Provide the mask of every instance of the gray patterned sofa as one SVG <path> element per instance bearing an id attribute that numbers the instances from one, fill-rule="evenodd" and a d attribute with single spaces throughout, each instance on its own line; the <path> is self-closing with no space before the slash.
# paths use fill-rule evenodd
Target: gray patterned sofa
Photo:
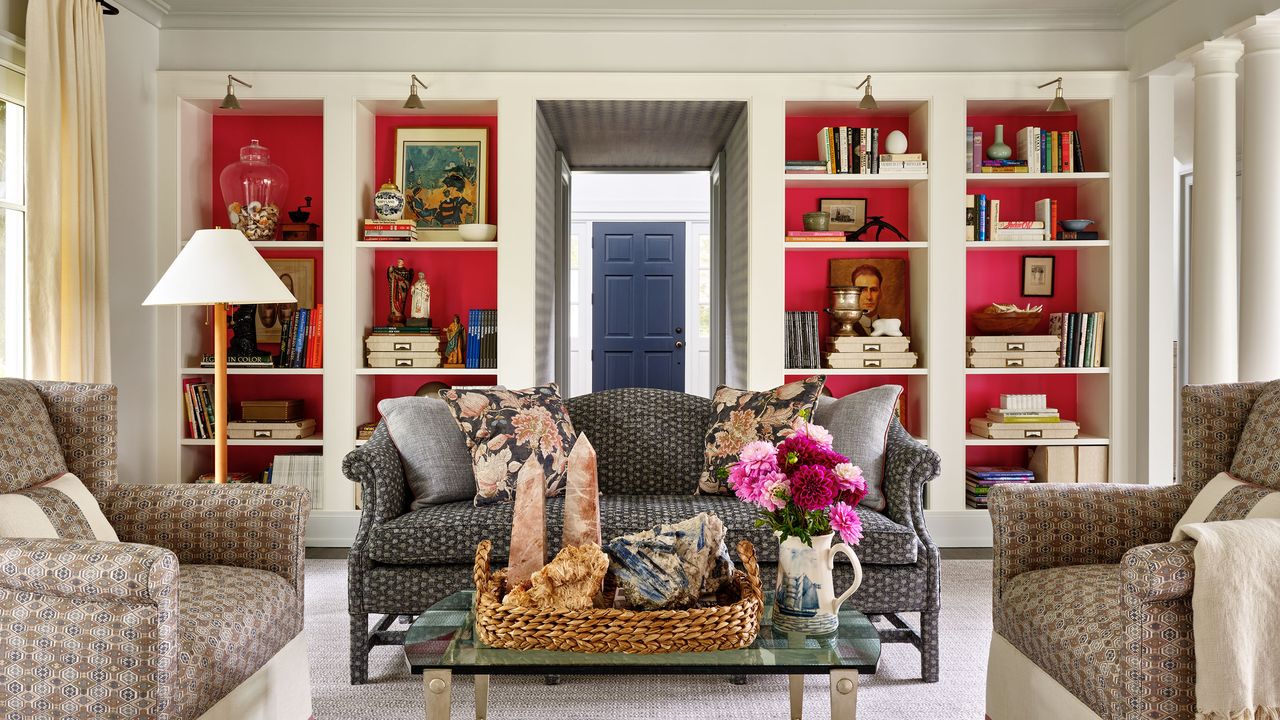
<path id="1" fill-rule="evenodd" d="M 469 502 L 446 503 L 408 512 L 411 499 L 401 462 L 384 423 L 380 423 L 371 440 L 344 458 L 345 476 L 362 484 L 363 506 L 358 531 L 349 555 L 349 609 L 351 621 L 351 683 L 367 683 L 370 647 L 403 642 L 403 633 L 388 629 L 398 615 L 413 615 L 453 592 L 472 587 L 471 573 L 476 545 L 483 539 L 492 539 L 494 564 L 506 564 L 511 521 L 511 504 L 476 508 Z M 766 587 L 773 585 L 778 545 L 769 530 L 754 528 L 754 509 L 733 497 L 693 495 L 704 463 L 704 439 L 712 417 L 712 401 L 699 396 L 653 389 L 619 389 L 570 398 L 566 402 L 576 432 L 584 432 L 597 450 L 602 523 L 606 537 L 648 529 L 657 524 L 682 519 L 703 511 L 714 511 L 728 525 L 730 546 L 745 537 L 755 545 Z M 910 642 L 921 650 L 923 680 L 934 683 L 938 677 L 939 553 L 923 524 L 923 486 L 940 472 L 938 454 L 917 442 L 895 420 L 890 428 L 885 488 L 889 503 L 882 513 L 859 507 L 865 537 L 855 549 L 864 565 L 864 581 L 848 605 L 884 617 L 894 626 L 881 631 L 884 642 Z M 548 499 L 547 516 L 549 552 L 559 551 L 562 498 Z M 836 587 L 847 586 L 852 580 L 851 567 L 837 564 Z M 912 629 L 899 613 L 920 612 L 919 630 Z M 383 615 L 371 629 L 370 615 Z"/>

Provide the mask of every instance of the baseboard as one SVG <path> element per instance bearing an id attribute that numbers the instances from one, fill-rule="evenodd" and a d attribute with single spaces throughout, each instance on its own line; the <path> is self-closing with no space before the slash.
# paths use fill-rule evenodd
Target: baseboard
<path id="1" fill-rule="evenodd" d="M 359 510 L 341 511 L 331 511 L 317 510 L 311 512 L 306 535 L 306 546 L 311 547 L 350 547 L 357 532 L 360 515 Z"/>

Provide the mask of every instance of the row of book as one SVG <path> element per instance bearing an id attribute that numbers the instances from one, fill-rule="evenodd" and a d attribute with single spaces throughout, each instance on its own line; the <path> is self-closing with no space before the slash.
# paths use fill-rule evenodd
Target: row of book
<path id="1" fill-rule="evenodd" d="M 472 369 L 497 369 L 497 309 L 470 309 L 465 352 L 465 367 Z"/>
<path id="2" fill-rule="evenodd" d="M 785 339 L 785 368 L 816 368 L 820 366 L 818 315 L 817 311 L 788 311 L 784 314 L 786 318 Z"/>
<path id="3" fill-rule="evenodd" d="M 1059 351 L 1060 367 L 1073 367 L 1082 368 L 1103 367 L 1103 345 L 1105 318 L 1105 312 L 1050 313 L 1049 332 L 1059 338 Z"/>
<path id="4" fill-rule="evenodd" d="M 294 368 L 323 368 L 322 350 L 323 346 L 323 304 L 317 304 L 315 308 L 298 308 L 283 324 L 281 329 L 280 354 L 277 360 L 277 367 Z"/>
<path id="5" fill-rule="evenodd" d="M 1058 219 L 1057 201 L 1047 198 L 1036 201 L 1034 208 L 1035 220 L 1008 220 L 1001 217 L 1001 201 L 982 193 L 966 195 L 965 240 L 971 242 L 993 242 L 1000 241 L 1021 242 L 1050 240 Z"/>
<path id="6" fill-rule="evenodd" d="M 1020 157 L 1007 159 L 993 160 L 986 157 L 984 145 L 984 133 L 969 126 L 966 130 L 966 165 L 971 173 L 1071 173 L 1086 172 L 1078 131 L 1049 131 L 1033 126 L 1027 126 L 1017 131 L 1015 153 Z"/>
<path id="7" fill-rule="evenodd" d="M 196 378 L 186 378 L 182 380 L 184 401 L 189 429 L 189 437 L 193 439 L 212 439 L 214 435 L 214 413 L 212 392 L 207 382 Z"/>
<path id="8" fill-rule="evenodd" d="M 417 240 L 416 223 L 412 220 L 386 220 L 364 219 L 362 241 L 412 241 Z"/>
<path id="9" fill-rule="evenodd" d="M 1026 468 L 1011 466 L 967 466 L 966 471 L 966 506 L 975 509 L 987 509 L 990 489 L 996 485 L 1010 483 L 1018 483 L 1023 484 L 1033 482 L 1035 478 L 1031 470 Z"/>
<path id="10" fill-rule="evenodd" d="M 880 132 L 878 128 L 865 128 L 839 126 L 823 128 L 817 132 L 818 161 L 787 161 L 785 171 L 795 173 L 865 174 L 921 173 L 927 172 L 928 164 L 921 153 L 881 153 L 879 147 Z"/>

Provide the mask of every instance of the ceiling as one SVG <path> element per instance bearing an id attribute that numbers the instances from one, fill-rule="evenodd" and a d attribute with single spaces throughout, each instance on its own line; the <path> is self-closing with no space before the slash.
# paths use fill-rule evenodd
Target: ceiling
<path id="1" fill-rule="evenodd" d="M 163 0 L 123 0 L 131 9 L 145 5 L 163 28 L 269 28 L 458 29 L 476 31 L 586 29 L 644 30 L 661 21 L 686 30 L 792 30 L 809 28 L 831 30 L 954 30 L 968 27 L 987 29 L 1068 29 L 1123 30 L 1170 4 L 1174 0 L 896 0 L 892 3 L 874 0 L 555 0 L 532 3 L 523 0 L 475 0 L 464 5 L 452 0 Z"/>
<path id="2" fill-rule="evenodd" d="M 747 104 L 739 101 L 629 101 L 573 100 L 569 101 L 538 101 L 539 112 L 545 119 L 557 146 L 572 170 L 611 169 L 709 169 Z"/>

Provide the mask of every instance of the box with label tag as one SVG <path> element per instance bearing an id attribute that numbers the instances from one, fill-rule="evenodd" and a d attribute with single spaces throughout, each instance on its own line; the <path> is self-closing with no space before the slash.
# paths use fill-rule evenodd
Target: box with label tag
<path id="1" fill-rule="evenodd" d="M 969 421 L 972 434 L 983 438 L 1012 440 L 1025 439 L 1073 439 L 1079 435 L 1079 425 L 1073 421 L 1067 420 L 1051 423 L 1015 422 L 1011 423 L 996 422 L 983 418 L 974 418 Z"/>
<path id="2" fill-rule="evenodd" d="M 919 356 L 914 352 L 865 352 L 861 353 L 847 352 L 825 354 L 826 367 L 833 369 L 867 369 L 890 368 L 913 368 L 917 366 Z"/>
<path id="3" fill-rule="evenodd" d="M 371 353 L 378 352 L 438 352 L 441 344 L 440 336 L 433 333 L 419 333 L 415 334 L 403 333 L 401 334 L 376 334 L 368 336 L 365 341 L 367 351 Z"/>
<path id="4" fill-rule="evenodd" d="M 291 421 L 234 421 L 228 423 L 228 439 L 259 439 L 266 440 L 299 439 L 309 437 L 315 433 L 316 421 L 310 418 Z"/>
<path id="5" fill-rule="evenodd" d="M 283 399 L 279 400 L 247 400 L 241 401 L 241 419 L 245 421 L 290 421 L 300 419 L 303 413 L 303 401 L 299 399 Z"/>

